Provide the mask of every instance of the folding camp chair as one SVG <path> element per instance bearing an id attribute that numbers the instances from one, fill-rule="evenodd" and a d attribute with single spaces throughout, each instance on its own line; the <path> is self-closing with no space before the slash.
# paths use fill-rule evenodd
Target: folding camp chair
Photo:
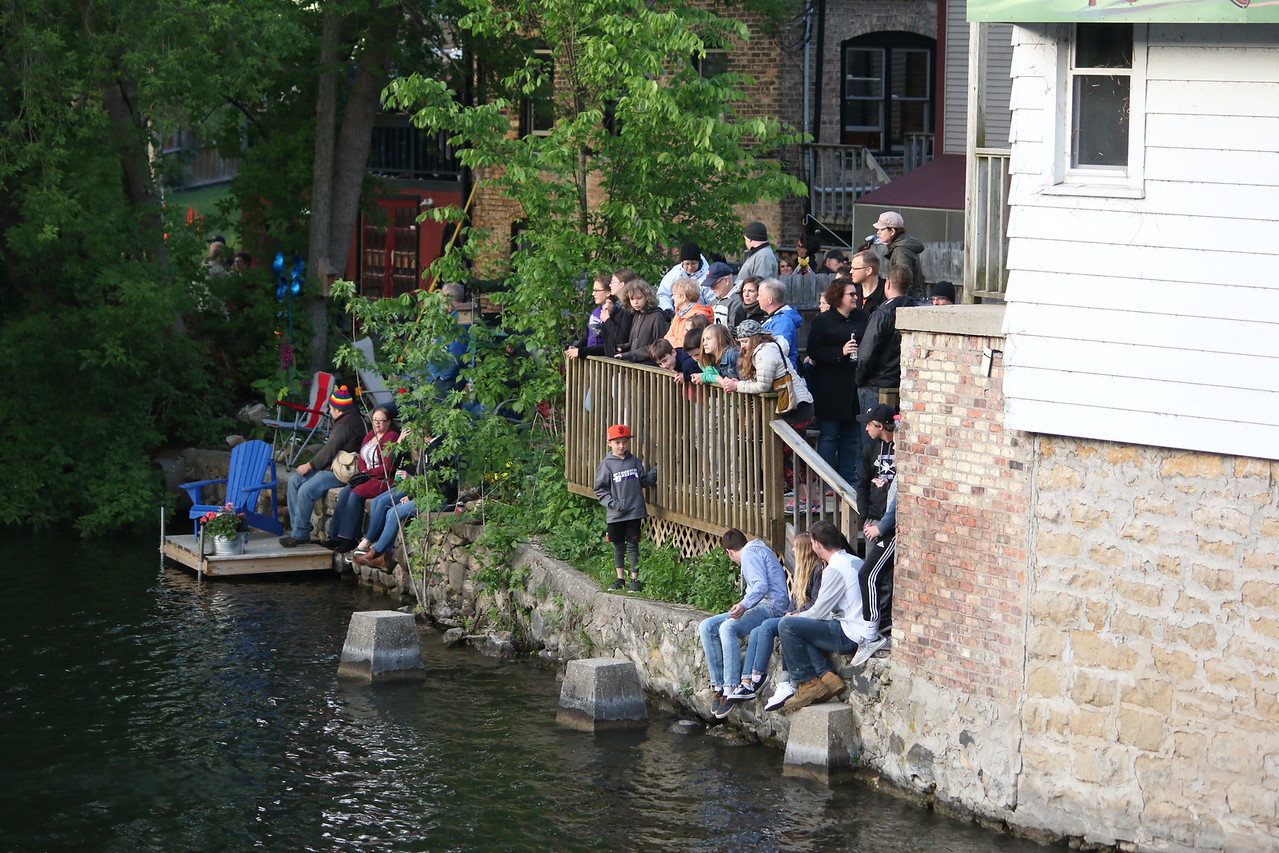
<path id="1" fill-rule="evenodd" d="M 369 368 L 361 367 L 357 370 L 360 377 L 360 397 L 361 405 L 366 414 L 371 414 L 372 410 L 380 405 L 392 402 L 394 397 L 393 392 L 387 388 L 385 381 L 376 368 L 376 360 L 373 341 L 366 336 L 352 342 L 354 346 L 368 362 Z"/>
<path id="2" fill-rule="evenodd" d="M 242 442 L 232 449 L 227 478 L 196 481 L 179 485 L 188 493 L 193 505 L 190 511 L 195 537 L 199 538 L 199 518 L 208 512 L 217 510 L 230 503 L 236 513 L 244 513 L 247 526 L 280 535 L 285 531 L 278 517 L 278 504 L 276 464 L 271 446 L 260 440 Z M 204 486 L 226 483 L 226 494 L 222 504 L 207 504 L 202 502 L 202 493 Z M 271 497 L 271 512 L 270 516 L 256 512 L 259 496 L 263 489 L 269 489 Z"/>
<path id="3" fill-rule="evenodd" d="M 275 430 L 272 445 L 273 454 L 285 451 L 283 460 L 288 467 L 296 467 L 298 458 L 316 435 L 325 440 L 328 435 L 329 421 L 327 401 L 332 390 L 335 378 L 332 374 L 320 371 L 314 374 L 311 385 L 310 399 L 307 406 L 282 401 L 278 402 L 277 419 L 267 419 L 262 422 Z M 283 409 L 289 409 L 296 413 L 291 421 L 284 419 Z"/>

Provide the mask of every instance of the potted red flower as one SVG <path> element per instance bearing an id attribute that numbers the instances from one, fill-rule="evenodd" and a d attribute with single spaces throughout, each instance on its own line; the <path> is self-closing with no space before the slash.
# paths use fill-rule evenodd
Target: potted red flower
<path id="1" fill-rule="evenodd" d="M 211 511 L 199 518 L 203 537 L 213 542 L 213 553 L 219 555 L 243 554 L 247 543 L 247 527 L 244 514 L 236 512 L 233 505 L 229 503 L 217 510 Z"/>

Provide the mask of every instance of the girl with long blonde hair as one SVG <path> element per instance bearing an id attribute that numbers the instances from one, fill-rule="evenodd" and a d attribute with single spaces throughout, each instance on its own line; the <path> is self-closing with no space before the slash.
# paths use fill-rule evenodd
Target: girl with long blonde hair
<path id="1" fill-rule="evenodd" d="M 759 689 L 767 670 L 772 655 L 781 617 L 766 620 L 750 632 L 744 664 L 742 684 L 725 696 L 726 701 L 743 701 L 757 698 Z M 784 615 L 793 615 L 805 609 L 816 597 L 820 588 L 821 576 L 824 565 L 813 550 L 810 536 L 806 532 L 795 535 L 793 543 L 794 571 L 788 571 L 788 586 L 795 610 Z M 788 673 L 782 671 L 775 692 L 765 705 L 765 710 L 777 710 L 795 691 Z"/>

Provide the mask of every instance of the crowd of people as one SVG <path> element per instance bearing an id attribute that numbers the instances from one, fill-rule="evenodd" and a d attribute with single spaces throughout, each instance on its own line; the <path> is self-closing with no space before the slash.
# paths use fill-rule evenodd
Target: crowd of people
<path id="1" fill-rule="evenodd" d="M 901 335 L 897 328 L 897 309 L 922 304 L 922 242 L 907 233 L 900 213 L 884 212 L 875 223 L 876 233 L 859 252 L 821 251 L 820 240 L 809 234 L 799 240 L 793 256 L 777 257 L 762 223 L 752 222 L 743 231 L 745 251 L 738 270 L 722 260 L 710 261 L 695 243 L 680 246 L 680 261 L 666 272 L 657 292 L 628 268 L 594 279 L 594 306 L 581 338 L 565 351 L 569 358 L 597 355 L 653 365 L 672 374 L 673 381 L 716 385 L 730 393 L 761 394 L 785 389 L 777 414 L 800 432 L 815 426 L 818 452 L 855 496 L 865 542 L 864 559 L 832 523 L 820 520 L 794 539 L 794 570 L 788 572 L 766 544 L 735 529 L 723 534 L 721 546 L 740 568 L 744 594 L 729 611 L 708 618 L 698 627 L 713 691 L 712 714 L 724 719 L 738 703 L 759 699 L 775 642 L 779 639 L 785 667 L 763 708 L 792 710 L 838 696 L 846 685 L 831 666 L 827 653 L 851 654 L 856 668 L 890 642 L 897 486 L 893 438 L 899 414 L 883 392 L 898 389 L 901 371 Z M 630 451 L 631 430 L 619 423 L 609 429 L 609 450 L 595 474 L 595 493 L 608 512 L 608 537 L 614 547 L 616 579 L 609 589 L 639 591 L 638 524 L 646 514 L 642 491 L 657 479 Z M 830 275 L 801 353 L 802 313 L 788 303 L 780 275 Z M 932 289 L 931 305 L 953 305 L 957 295 L 951 282 L 937 282 Z"/>
<path id="2" fill-rule="evenodd" d="M 899 385 L 901 336 L 896 327 L 896 309 L 916 305 L 923 284 L 919 257 L 924 245 L 905 232 L 901 215 L 886 211 L 875 224 L 877 237 L 848 257 L 836 249 L 820 257 L 820 243 L 812 235 L 800 239 L 790 259 L 790 275 L 830 274 L 801 353 L 802 313 L 788 302 L 780 263 L 762 223 L 750 222 L 743 230 L 742 264 L 736 269 L 724 260 L 710 261 L 696 244 L 686 243 L 656 289 L 628 268 L 593 278 L 592 307 L 580 336 L 564 350 L 568 358 L 596 356 L 652 365 L 670 372 L 674 381 L 718 386 L 730 394 L 780 393 L 776 414 L 800 432 L 816 427 L 818 452 L 855 495 L 866 542 L 865 560 L 834 525 L 821 520 L 794 540 L 795 570 L 789 574 L 766 544 L 735 529 L 723 535 L 721 546 L 741 569 L 744 595 L 729 611 L 706 619 L 699 628 L 714 694 L 712 712 L 723 719 L 737 703 L 758 699 L 776 640 L 781 644 L 785 668 L 764 708 L 794 709 L 837 696 L 845 685 L 829 664 L 827 652 L 853 654 L 856 667 L 889 642 L 897 490 L 893 444 L 897 413 L 880 394 Z M 354 562 L 388 569 L 399 528 L 418 511 L 414 501 L 396 486 L 415 464 L 421 475 L 424 459 L 396 451 L 401 432 L 394 403 L 375 408 L 366 423 L 347 386 L 340 386 L 327 401 L 332 424 L 327 440 L 311 460 L 298 466 L 288 484 L 289 531 L 279 542 L 289 548 L 310 542 L 313 504 L 333 488 L 342 487 L 323 547 L 353 555 Z M 639 531 L 647 512 L 642 490 L 655 484 L 658 475 L 630 452 L 631 429 L 623 423 L 608 428 L 608 452 L 598 466 L 593 489 L 607 513 L 607 536 L 613 547 L 616 577 L 609 590 L 640 592 Z M 954 285 L 942 281 L 933 287 L 933 305 L 955 302 Z M 465 295 L 458 284 L 444 286 L 454 309 Z M 457 378 L 441 372 L 434 380 L 444 392 Z"/>

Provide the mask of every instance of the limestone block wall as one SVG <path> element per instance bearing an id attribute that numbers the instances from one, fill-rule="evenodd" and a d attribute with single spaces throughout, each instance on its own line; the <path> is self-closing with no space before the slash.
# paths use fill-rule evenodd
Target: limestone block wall
<path id="1" fill-rule="evenodd" d="M 1277 462 L 1056 437 L 1038 437 L 1035 479 L 1035 558 L 1029 608 L 1026 691 L 1021 709 L 1025 768 L 1018 785 L 1022 816 L 1090 838 L 1170 849 L 1266 850 L 1279 848 L 1279 491 Z"/>
<path id="2" fill-rule="evenodd" d="M 898 437 L 898 475 L 902 480 L 891 685 L 862 727 L 868 758 L 890 779 L 923 788 L 919 758 L 929 759 L 937 800 L 1032 831 L 1140 850 L 1279 850 L 1279 462 L 1012 432 L 1002 429 L 1000 309 L 991 306 L 900 311 L 899 327 L 908 328 L 903 351 L 903 424 Z"/>

